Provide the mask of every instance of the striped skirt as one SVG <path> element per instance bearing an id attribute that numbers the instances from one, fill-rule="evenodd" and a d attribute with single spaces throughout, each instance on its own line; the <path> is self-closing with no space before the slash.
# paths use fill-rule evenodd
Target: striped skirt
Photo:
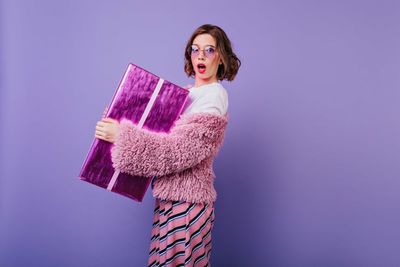
<path id="1" fill-rule="evenodd" d="M 153 227 L 151 233 L 151 240 L 148 264 L 150 266 L 210 266 L 210 260 L 212 244 L 211 233 L 214 221 L 214 208 L 213 204 L 198 204 L 185 202 L 156 199 L 153 221 Z"/>

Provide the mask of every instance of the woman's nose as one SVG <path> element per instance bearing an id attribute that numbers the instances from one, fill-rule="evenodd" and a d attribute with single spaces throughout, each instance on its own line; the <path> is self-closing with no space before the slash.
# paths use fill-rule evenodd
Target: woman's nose
<path id="1" fill-rule="evenodd" d="M 203 59 L 204 61 L 205 57 L 205 56 L 204 52 L 205 54 L 204 50 L 199 50 L 198 59 Z"/>

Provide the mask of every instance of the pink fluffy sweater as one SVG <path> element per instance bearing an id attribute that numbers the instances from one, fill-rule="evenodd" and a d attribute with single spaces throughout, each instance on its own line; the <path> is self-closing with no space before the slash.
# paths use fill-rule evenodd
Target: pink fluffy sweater
<path id="1" fill-rule="evenodd" d="M 129 174 L 148 177 L 156 176 L 153 186 L 153 196 L 160 199 L 183 201 L 195 203 L 208 203 L 216 201 L 216 192 L 214 188 L 214 180 L 215 176 L 212 167 L 214 157 L 218 152 L 223 142 L 224 134 L 227 124 L 227 117 L 208 113 L 194 113 L 186 115 L 182 115 L 170 133 L 155 133 L 144 129 L 140 129 L 127 120 L 122 120 L 120 124 L 120 131 L 112 149 L 112 159 L 114 168 Z"/>

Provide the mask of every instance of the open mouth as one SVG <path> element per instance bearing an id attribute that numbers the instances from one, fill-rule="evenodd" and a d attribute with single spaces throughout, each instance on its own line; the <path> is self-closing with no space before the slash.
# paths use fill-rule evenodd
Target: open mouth
<path id="1" fill-rule="evenodd" d="M 197 66 L 199 73 L 203 74 L 206 70 L 206 66 L 205 65 L 200 63 L 200 64 L 197 65 Z"/>

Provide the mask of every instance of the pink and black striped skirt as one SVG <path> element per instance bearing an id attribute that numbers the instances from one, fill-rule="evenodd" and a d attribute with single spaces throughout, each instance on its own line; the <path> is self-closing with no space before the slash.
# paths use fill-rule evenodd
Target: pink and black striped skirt
<path id="1" fill-rule="evenodd" d="M 210 260 L 212 244 L 211 233 L 214 221 L 214 208 L 213 204 L 200 204 L 176 201 L 169 201 L 156 199 L 153 221 L 153 227 L 151 233 L 151 240 L 148 264 L 150 266 L 210 266 Z"/>

